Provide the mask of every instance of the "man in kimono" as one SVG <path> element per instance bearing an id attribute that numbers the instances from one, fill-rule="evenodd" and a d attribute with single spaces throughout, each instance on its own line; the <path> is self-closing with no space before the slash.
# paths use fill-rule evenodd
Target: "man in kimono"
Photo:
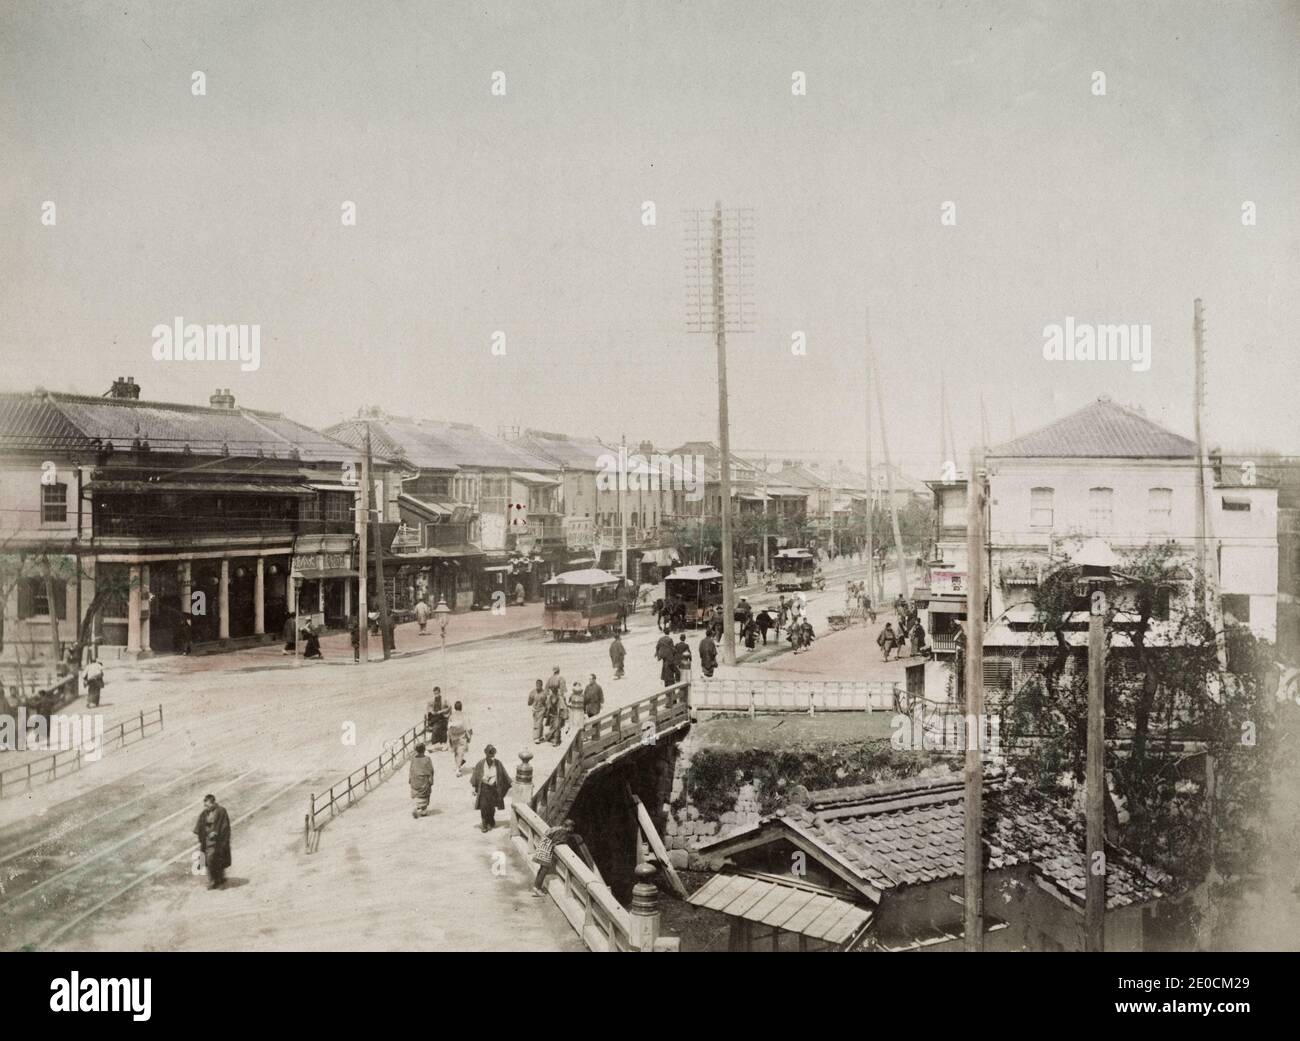
<path id="1" fill-rule="evenodd" d="M 527 703 L 531 710 L 533 726 L 533 743 L 538 745 L 542 742 L 545 730 L 547 693 L 544 688 L 542 679 L 537 679 L 534 690 L 530 691 Z"/>
<path id="2" fill-rule="evenodd" d="M 209 881 L 208 889 L 215 889 L 224 885 L 226 869 L 231 865 L 231 827 L 227 811 L 218 804 L 214 795 L 209 794 L 204 797 L 204 807 L 199 816 L 194 830 L 204 855 Z"/>
<path id="3" fill-rule="evenodd" d="M 512 783 L 504 764 L 497 760 L 495 747 L 489 743 L 484 750 L 484 757 L 475 766 L 471 775 L 471 785 L 475 795 L 475 804 L 481 815 L 480 830 L 485 833 L 495 828 L 495 811 L 505 809 L 504 799 Z"/>
<path id="4" fill-rule="evenodd" d="M 427 815 L 434 778 L 434 772 L 431 760 L 425 754 L 425 744 L 417 743 L 414 750 L 414 756 L 411 761 L 408 776 L 411 798 L 416 800 L 416 805 L 412 812 L 413 819 Z"/>

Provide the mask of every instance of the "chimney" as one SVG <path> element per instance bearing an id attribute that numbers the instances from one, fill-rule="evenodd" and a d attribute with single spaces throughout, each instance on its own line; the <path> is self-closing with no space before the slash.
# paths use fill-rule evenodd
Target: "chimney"
<path id="1" fill-rule="evenodd" d="M 639 443 L 638 450 L 639 454 L 648 457 L 654 454 L 654 447 L 652 441 L 642 441 Z"/>
<path id="2" fill-rule="evenodd" d="M 109 396 L 114 399 L 121 399 L 134 400 L 140 397 L 140 387 L 135 382 L 133 377 L 119 377 L 112 382 Z"/>
<path id="3" fill-rule="evenodd" d="M 210 406 L 214 408 L 234 409 L 235 405 L 235 399 L 228 388 L 217 388 L 214 394 L 210 395 Z"/>

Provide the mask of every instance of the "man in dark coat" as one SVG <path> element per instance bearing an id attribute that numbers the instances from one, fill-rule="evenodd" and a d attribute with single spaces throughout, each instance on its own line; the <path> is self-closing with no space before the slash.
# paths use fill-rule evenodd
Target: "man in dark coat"
<path id="1" fill-rule="evenodd" d="M 661 661 L 661 680 L 666 687 L 676 682 L 676 650 L 670 635 L 666 633 L 657 640 L 655 651 L 655 658 Z"/>
<path id="2" fill-rule="evenodd" d="M 699 643 L 699 654 L 703 676 L 711 677 L 717 665 L 717 646 L 711 634 L 706 633 Z"/>
<path id="3" fill-rule="evenodd" d="M 615 680 L 623 678 L 626 652 L 621 640 L 620 635 L 616 633 L 609 649 L 609 654 L 614 673 Z"/>
<path id="4" fill-rule="evenodd" d="M 583 706 L 586 717 L 591 718 L 598 714 L 603 706 L 604 695 L 603 690 L 597 682 L 594 674 L 590 674 L 589 681 L 583 692 Z"/>
<path id="5" fill-rule="evenodd" d="M 763 643 L 766 646 L 768 633 L 774 624 L 774 620 L 770 612 L 766 608 L 757 615 L 756 623 Z"/>
<path id="6" fill-rule="evenodd" d="M 425 754 L 425 745 L 417 742 L 414 756 L 411 761 L 408 776 L 411 798 L 416 800 L 416 805 L 411 815 L 416 818 L 427 815 L 434 778 L 434 772 L 431 760 Z"/>
<path id="7" fill-rule="evenodd" d="M 484 748 L 484 757 L 474 767 L 471 776 L 471 786 L 475 794 L 475 804 L 481 815 L 480 831 L 486 833 L 495 827 L 495 811 L 505 809 L 504 798 L 512 784 L 505 765 L 496 758 L 496 748 L 490 744 Z"/>
<path id="8" fill-rule="evenodd" d="M 692 666 L 692 653 L 687 642 L 686 634 L 682 633 L 674 649 L 676 667 L 679 677 L 683 673 L 688 672 Z"/>
<path id="9" fill-rule="evenodd" d="M 199 815 L 194 832 L 198 838 L 204 857 L 209 879 L 209 889 L 215 889 L 224 885 L 226 869 L 231 865 L 231 828 L 228 812 L 218 804 L 214 795 L 209 794 L 204 797 L 204 808 Z"/>

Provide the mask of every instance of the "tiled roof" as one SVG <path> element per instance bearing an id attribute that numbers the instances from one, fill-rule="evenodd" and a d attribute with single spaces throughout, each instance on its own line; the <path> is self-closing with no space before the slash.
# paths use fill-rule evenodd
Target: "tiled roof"
<path id="1" fill-rule="evenodd" d="M 879 784 L 811 792 L 807 805 L 791 807 L 744 831 L 747 837 L 768 826 L 786 827 L 817 847 L 862 881 L 881 891 L 960 876 L 964 873 L 964 785 L 959 775 L 906 779 Z M 997 778 L 986 792 L 984 837 L 987 853 L 986 864 L 991 870 L 1025 864 L 1076 902 L 1083 903 L 1085 887 L 1082 821 L 1024 785 Z M 1159 898 L 1169 876 L 1121 850 L 1113 850 L 1107 861 L 1107 906 L 1115 908 Z M 702 855 L 726 853 L 726 845 L 740 832 L 701 847 Z"/>
<path id="2" fill-rule="evenodd" d="M 1196 457 L 1196 443 L 1156 424 L 1138 413 L 1122 407 L 1103 397 L 1079 410 L 1040 429 L 988 449 L 988 457 L 1119 458 L 1177 458 Z"/>
<path id="3" fill-rule="evenodd" d="M 797 885 L 737 875 L 717 874 L 687 899 L 688 903 L 764 925 L 800 934 L 832 944 L 843 944 L 858 935 L 872 919 L 871 911 L 853 902 Z"/>
<path id="4" fill-rule="evenodd" d="M 469 424 L 381 415 L 370 419 L 353 418 L 326 429 L 326 433 L 355 446 L 363 444 L 367 424 L 371 430 L 372 451 L 380 451 L 389 456 L 399 454 L 413 466 L 425 469 L 455 470 L 463 467 L 547 472 L 558 470 L 556 464 Z"/>
<path id="5" fill-rule="evenodd" d="M 599 471 L 605 468 L 601 460 L 610 457 L 618 459 L 618 449 L 607 446 L 593 438 L 571 437 L 564 435 L 528 430 L 514 444 L 557 465 L 572 470 Z M 633 454 L 634 450 L 630 449 L 628 453 Z"/>
<path id="6" fill-rule="evenodd" d="M 42 450 L 57 449 L 74 450 L 88 448 L 91 441 L 75 427 L 62 412 L 42 394 L 19 394 L 0 394 L 0 446 L 10 450 Z"/>
<path id="7" fill-rule="evenodd" d="M 147 442 L 152 452 L 211 454 L 227 451 L 231 456 L 256 456 L 260 450 L 265 456 L 288 459 L 295 448 L 303 461 L 341 459 L 350 454 L 343 445 L 318 432 L 275 413 L 239 408 L 225 408 L 57 393 L 5 396 L 0 406 L 0 437 L 7 445 L 22 447 L 30 440 L 37 447 L 59 448 L 77 438 L 83 446 L 96 441 L 129 450 L 137 442 Z"/>

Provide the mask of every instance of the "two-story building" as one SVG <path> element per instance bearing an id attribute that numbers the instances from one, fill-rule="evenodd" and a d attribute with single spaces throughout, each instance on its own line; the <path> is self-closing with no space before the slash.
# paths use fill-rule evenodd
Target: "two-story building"
<path id="1" fill-rule="evenodd" d="M 354 608 L 356 581 L 354 535 L 359 460 L 347 447 L 280 414 L 238 407 L 228 390 L 217 390 L 206 406 L 140 400 L 140 385 L 124 377 L 103 397 L 41 392 L 4 396 L 0 406 L 0 439 L 5 473 L 0 501 L 7 541 L 30 561 L 33 546 L 60 551 L 64 592 L 54 589 L 55 603 L 26 581 L 10 592 L 5 607 L 8 654 L 22 656 L 36 629 L 50 629 L 51 605 L 63 640 L 98 644 L 102 654 L 133 656 L 193 647 L 227 647 L 274 638 L 289 615 L 300 609 L 326 623 L 344 624 Z"/>
<path id="2" fill-rule="evenodd" d="M 985 684 L 1008 690 L 1035 639 L 1035 593 L 1045 575 L 1103 544 L 1114 556 L 1117 572 L 1151 546 L 1165 546 L 1174 573 L 1182 575 L 1183 593 L 1190 587 L 1198 559 L 1197 452 L 1195 443 L 1104 397 L 1067 417 L 987 451 Z M 1206 466 L 1206 562 L 1217 582 L 1226 623 L 1247 625 L 1260 639 L 1275 640 L 1277 600 L 1277 539 L 1276 490 L 1257 483 L 1242 487 L 1227 466 Z M 925 584 L 914 591 L 935 659 L 908 667 L 908 686 L 914 693 L 924 690 L 927 701 L 949 701 L 962 682 L 951 670 L 967 611 L 966 475 L 931 483 L 936 507 L 935 547 Z M 1071 644 L 1086 645 L 1087 617 L 1084 605 L 1069 622 Z M 1123 648 L 1125 635 L 1116 633 L 1112 646 Z"/>

